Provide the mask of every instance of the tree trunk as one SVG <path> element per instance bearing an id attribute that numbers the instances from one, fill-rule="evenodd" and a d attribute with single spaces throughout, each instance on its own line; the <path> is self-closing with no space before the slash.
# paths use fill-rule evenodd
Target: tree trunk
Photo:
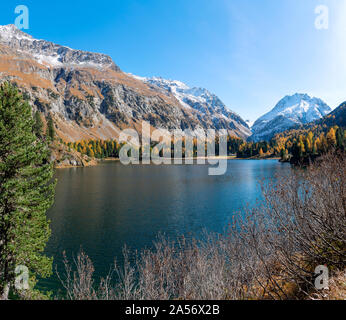
<path id="1" fill-rule="evenodd" d="M 1 292 L 0 300 L 8 300 L 9 290 L 10 289 L 8 284 L 6 285 L 5 286 L 5 287 L 2 293 Z"/>

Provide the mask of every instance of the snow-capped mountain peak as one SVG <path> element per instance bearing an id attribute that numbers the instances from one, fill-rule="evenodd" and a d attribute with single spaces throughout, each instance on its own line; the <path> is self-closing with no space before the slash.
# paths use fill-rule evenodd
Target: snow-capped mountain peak
<path id="1" fill-rule="evenodd" d="M 25 33 L 18 29 L 15 25 L 11 24 L 9 25 L 3 25 L 5 26 L 0 25 L 0 39 L 3 41 L 10 41 L 15 38 L 16 39 L 20 40 L 24 39 L 26 40 L 33 41 L 33 37 Z"/>
<path id="2" fill-rule="evenodd" d="M 286 96 L 278 102 L 276 106 L 269 112 L 258 119 L 252 127 L 253 135 L 251 139 L 255 141 L 270 139 L 277 133 L 282 132 L 296 125 L 305 124 L 314 121 L 323 117 L 331 111 L 331 108 L 319 98 L 311 97 L 307 94 L 296 93 L 296 94 L 290 96 Z"/>
<path id="3" fill-rule="evenodd" d="M 204 132 L 209 129 L 219 130 L 226 129 L 229 134 L 246 139 L 251 133 L 247 125 L 241 118 L 230 111 L 224 111 L 224 106 L 221 101 L 206 90 L 198 88 L 191 88 L 179 81 L 170 81 L 159 78 L 147 79 L 128 75 L 122 72 L 107 55 L 77 50 L 48 41 L 36 39 L 19 30 L 13 25 L 0 27 L 0 72 L 2 76 L 2 81 L 13 81 L 24 91 L 34 110 L 41 112 L 46 116 L 51 116 L 55 123 L 58 135 L 65 140 L 73 141 L 92 138 L 103 139 L 118 137 L 120 130 L 128 127 L 138 130 L 137 124 L 143 121 L 149 122 L 153 128 L 160 128 L 170 130 L 189 130 L 195 133 Z"/>
<path id="4" fill-rule="evenodd" d="M 235 113 L 227 109 L 221 100 L 215 95 L 211 93 L 206 89 L 198 87 L 190 87 L 184 83 L 180 81 L 176 80 L 170 80 L 164 79 L 160 77 L 154 77 L 152 78 L 142 78 L 145 82 L 149 84 L 154 85 L 167 91 L 173 94 L 185 107 L 190 108 L 196 109 L 204 113 L 211 108 L 215 110 L 221 110 L 225 115 L 229 113 L 235 114 Z"/>
<path id="5" fill-rule="evenodd" d="M 301 94 L 297 93 L 291 96 L 287 96 L 282 99 L 268 115 L 272 117 L 274 115 L 291 115 L 298 118 L 305 115 L 308 117 L 307 121 L 310 122 L 316 120 L 316 117 L 323 117 L 325 114 L 330 112 L 330 107 L 320 99 L 314 97 L 312 98 L 307 94 Z"/>
<path id="6" fill-rule="evenodd" d="M 36 39 L 20 30 L 14 25 L 6 25 L 4 26 L 0 26 L 0 44 L 7 46 L 17 51 L 32 55 L 33 58 L 40 63 L 54 68 L 68 66 L 90 67 L 102 69 L 109 68 L 118 71 L 120 70 L 114 63 L 110 57 L 106 55 L 98 53 L 94 53 L 72 49 L 66 46 L 62 46 L 48 41 Z"/>
<path id="7" fill-rule="evenodd" d="M 217 126 L 221 128 L 234 130 L 241 132 L 241 137 L 248 137 L 251 133 L 250 129 L 246 122 L 236 113 L 228 109 L 220 99 L 215 95 L 211 93 L 206 89 L 199 87 L 190 87 L 181 81 L 175 80 L 169 80 L 158 77 L 147 78 L 135 76 L 133 77 L 160 89 L 167 94 L 171 94 L 179 101 L 181 105 L 187 109 L 197 110 L 203 117 L 210 117 Z"/>

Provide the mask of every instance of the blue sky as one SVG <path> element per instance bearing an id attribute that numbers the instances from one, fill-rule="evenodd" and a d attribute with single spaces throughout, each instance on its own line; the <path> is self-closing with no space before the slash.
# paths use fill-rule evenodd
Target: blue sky
<path id="1" fill-rule="evenodd" d="M 161 76 L 165 78 L 181 80 L 191 86 L 204 87 L 218 95 L 225 104 L 244 118 L 253 121 L 271 109 L 283 96 L 297 92 L 307 93 L 321 98 L 334 108 L 346 99 L 346 0 L 340 0 L 146 0 L 72 1 L 61 0 L 52 2 L 36 0 L 32 1 L 23 0 L 19 2 L 10 0 L 0 4 L 0 24 L 14 23 L 15 18 L 14 7 L 23 4 L 29 8 L 30 20 L 29 30 L 24 30 L 35 37 L 51 41 L 74 48 L 109 54 L 123 71 L 142 76 Z M 329 30 L 319 30 L 315 28 L 316 6 L 321 4 L 329 7 Z"/>

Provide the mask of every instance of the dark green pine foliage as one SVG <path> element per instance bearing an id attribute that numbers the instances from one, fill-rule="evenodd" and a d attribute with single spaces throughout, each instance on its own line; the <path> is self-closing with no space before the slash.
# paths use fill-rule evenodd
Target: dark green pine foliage
<path id="1" fill-rule="evenodd" d="M 36 276 L 46 277 L 50 275 L 52 270 L 52 259 L 42 254 L 50 235 L 49 221 L 46 216 L 46 211 L 53 204 L 55 184 L 52 180 L 53 172 L 52 164 L 48 162 L 49 152 L 48 147 L 34 134 L 34 126 L 35 122 L 32 116 L 30 105 L 25 101 L 15 87 L 8 83 L 0 85 L 0 214 L 0 297 L 6 297 L 9 287 L 14 293 L 15 267 L 21 265 L 26 266 L 30 272 L 30 289 L 36 282 Z M 34 294 L 35 290 L 29 290 L 25 294 Z"/>
<path id="2" fill-rule="evenodd" d="M 336 132 L 336 136 L 337 148 L 341 150 L 344 150 L 344 133 L 342 129 L 340 128 L 338 128 Z"/>
<path id="3" fill-rule="evenodd" d="M 34 132 L 38 138 L 42 138 L 43 136 L 43 122 L 40 115 L 39 111 L 36 111 L 35 115 L 34 116 Z"/>
<path id="4" fill-rule="evenodd" d="M 53 121 L 51 117 L 48 118 L 47 129 L 47 136 L 52 140 L 50 141 L 54 141 L 55 137 L 55 130 Z"/>

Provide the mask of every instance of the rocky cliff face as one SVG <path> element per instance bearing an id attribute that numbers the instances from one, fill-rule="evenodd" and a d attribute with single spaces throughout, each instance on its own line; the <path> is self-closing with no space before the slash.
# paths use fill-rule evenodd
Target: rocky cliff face
<path id="1" fill-rule="evenodd" d="M 183 106 L 188 110 L 195 110 L 205 119 L 211 119 L 215 127 L 233 131 L 238 133 L 242 137 L 246 137 L 252 134 L 246 122 L 237 114 L 227 108 L 221 100 L 215 95 L 211 93 L 206 89 L 197 87 L 191 88 L 182 82 L 175 80 L 168 80 L 161 78 L 153 77 L 155 78 L 142 78 L 134 76 L 139 79 L 155 88 L 156 86 L 164 91 L 167 95 L 172 94 L 180 103 Z"/>
<path id="2" fill-rule="evenodd" d="M 23 32 L 19 31 L 15 26 L 0 26 L 0 81 L 8 80 L 16 83 L 22 90 L 25 96 L 32 102 L 33 106 L 46 116 L 51 115 L 54 121 L 58 135 L 66 141 L 74 141 L 82 139 L 116 139 L 123 128 L 133 128 L 140 131 L 141 120 L 149 121 L 153 128 L 162 128 L 170 130 L 179 129 L 188 129 L 196 131 L 210 129 L 227 129 L 230 134 L 240 137 L 245 138 L 250 134 L 245 122 L 238 116 L 229 111 L 226 112 L 211 102 L 202 104 L 198 107 L 186 108 L 186 102 L 182 101 L 171 92 L 122 72 L 118 66 L 106 55 L 75 50 L 43 40 L 37 40 Z M 213 113 L 209 111 L 214 107 Z"/>

